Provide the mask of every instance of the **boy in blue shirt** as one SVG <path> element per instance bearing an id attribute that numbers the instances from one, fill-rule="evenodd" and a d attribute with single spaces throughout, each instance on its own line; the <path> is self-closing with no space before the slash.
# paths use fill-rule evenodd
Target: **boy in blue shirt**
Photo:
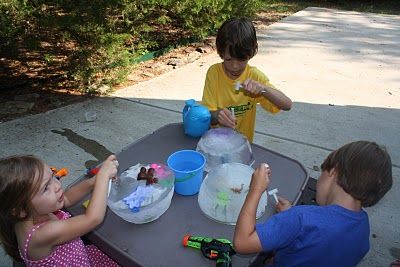
<path id="1" fill-rule="evenodd" d="M 264 223 L 256 224 L 256 210 L 261 196 L 268 187 L 271 171 L 267 164 L 261 164 L 253 174 L 249 191 L 240 213 L 236 226 L 234 238 L 234 247 L 238 253 L 252 253 L 264 251 L 274 252 L 272 266 L 353 266 L 357 265 L 369 250 L 369 241 L 370 229 L 367 213 L 361 208 L 374 205 L 388 192 L 392 185 L 392 166 L 389 154 L 375 143 L 366 141 L 358 141 L 346 145 L 329 154 L 321 166 L 322 173 L 317 182 L 316 200 L 319 206 L 298 206 L 292 207 L 289 201 L 280 197 L 276 208 L 279 213 L 272 216 Z"/>

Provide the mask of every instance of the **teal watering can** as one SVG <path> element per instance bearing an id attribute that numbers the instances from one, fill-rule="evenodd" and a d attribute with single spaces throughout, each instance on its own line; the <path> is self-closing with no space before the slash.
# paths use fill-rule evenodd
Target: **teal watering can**
<path id="1" fill-rule="evenodd" d="M 206 107 L 199 104 L 193 99 L 185 100 L 185 106 L 182 112 L 184 129 L 185 134 L 194 137 L 199 137 L 209 129 L 211 120 L 211 115 L 209 111 Z"/>

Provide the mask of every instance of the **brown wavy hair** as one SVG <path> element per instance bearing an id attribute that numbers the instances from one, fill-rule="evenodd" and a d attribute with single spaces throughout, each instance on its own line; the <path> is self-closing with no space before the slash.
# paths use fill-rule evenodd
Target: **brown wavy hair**
<path id="1" fill-rule="evenodd" d="M 385 149 L 374 142 L 366 141 L 357 141 L 345 145 L 337 150 L 330 153 L 321 166 L 322 171 L 329 171 L 334 168 L 337 173 L 337 184 L 342 187 L 344 191 L 351 195 L 355 199 L 360 200 L 363 207 L 373 206 L 389 191 L 392 186 L 392 165 L 390 156 Z"/>
<path id="2" fill-rule="evenodd" d="M 13 156 L 6 158 L 0 160 L 0 239 L 5 250 L 11 257 L 18 261 L 21 261 L 18 249 L 18 244 L 15 232 L 15 226 L 17 222 L 23 221 L 30 217 L 31 217 L 31 201 L 34 194 L 38 191 L 40 184 L 40 179 L 36 179 L 36 177 L 42 177 L 44 170 L 44 163 L 39 159 L 33 156 L 27 155 L 20 156 Z"/>
<path id="3" fill-rule="evenodd" d="M 228 49 L 230 56 L 242 60 L 246 60 L 250 59 L 255 56 L 258 50 L 258 46 L 255 28 L 253 24 L 249 19 L 245 18 L 234 18 L 224 22 L 219 29 L 217 35 L 216 39 L 216 43 L 217 51 L 221 58 L 223 59 L 226 49 Z"/>

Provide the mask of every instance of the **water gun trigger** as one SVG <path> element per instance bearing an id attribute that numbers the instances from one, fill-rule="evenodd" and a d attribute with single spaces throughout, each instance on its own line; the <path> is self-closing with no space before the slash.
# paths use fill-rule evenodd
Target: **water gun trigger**
<path id="1" fill-rule="evenodd" d="M 206 258 L 211 259 L 216 259 L 218 256 L 218 252 L 209 248 L 205 247 L 202 247 L 201 249 L 202 253 Z"/>

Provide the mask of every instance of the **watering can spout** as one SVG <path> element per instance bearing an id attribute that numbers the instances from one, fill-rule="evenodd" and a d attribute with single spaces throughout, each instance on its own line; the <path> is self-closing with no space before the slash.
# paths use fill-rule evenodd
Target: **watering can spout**
<path id="1" fill-rule="evenodd" d="M 211 115 L 209 111 L 206 107 L 199 104 L 193 99 L 185 100 L 185 106 L 182 112 L 182 116 L 183 120 L 185 134 L 194 137 L 199 137 L 209 129 L 211 120 Z"/>

